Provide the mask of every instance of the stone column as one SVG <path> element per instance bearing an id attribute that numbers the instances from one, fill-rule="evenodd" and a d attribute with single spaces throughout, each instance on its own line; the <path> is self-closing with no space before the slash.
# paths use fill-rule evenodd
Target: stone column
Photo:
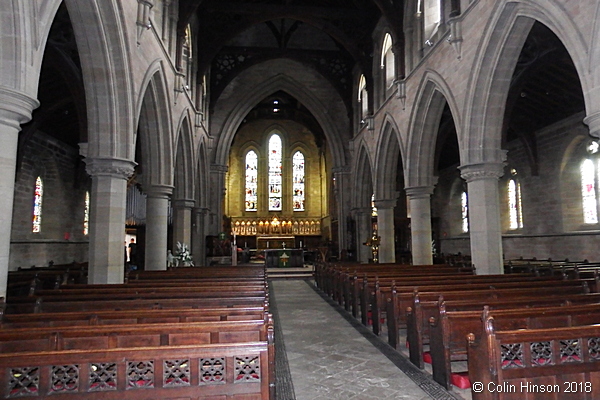
<path id="1" fill-rule="evenodd" d="M 369 260 L 372 256 L 371 248 L 364 244 L 372 235 L 371 208 L 362 208 L 360 209 L 355 209 L 357 236 L 357 260 L 362 263 L 369 263 Z"/>
<path id="2" fill-rule="evenodd" d="M 191 248 L 192 226 L 192 210 L 195 204 L 195 200 L 185 199 L 180 199 L 172 201 L 173 215 L 173 249 L 176 249 L 177 242 L 184 243 Z"/>
<path id="3" fill-rule="evenodd" d="M 31 120 L 31 111 L 39 106 L 39 102 L 23 93 L 6 88 L 0 87 L 0 194 L 0 297 L 6 297 L 7 280 L 8 276 L 11 230 L 12 226 L 13 206 L 18 139 L 21 128 L 20 125 Z"/>
<path id="4" fill-rule="evenodd" d="M 394 214 L 394 208 L 396 204 L 396 199 L 387 199 L 385 200 L 375 200 L 375 205 L 377 208 L 377 219 L 378 235 L 381 239 L 379 249 L 379 263 L 395 263 L 395 237 Z"/>
<path id="5" fill-rule="evenodd" d="M 209 234 L 216 235 L 223 230 L 223 209 L 225 194 L 226 192 L 225 179 L 228 169 L 227 165 L 220 165 L 212 164 L 210 174 L 210 211 L 216 217 L 207 226 Z"/>
<path id="6" fill-rule="evenodd" d="M 93 284 L 102 283 L 124 283 L 124 248 L 127 188 L 127 179 L 133 174 L 135 163 L 129 160 L 105 158 L 85 158 L 86 168 L 92 179 L 92 189 L 90 195 L 89 263 L 88 270 L 88 282 Z"/>
<path id="7" fill-rule="evenodd" d="M 472 262 L 476 269 L 478 274 L 503 274 L 502 239 L 499 197 L 498 178 L 503 175 L 503 163 L 483 163 L 463 166 L 459 167 L 462 178 L 467 181 L 469 226 Z"/>
<path id="8" fill-rule="evenodd" d="M 342 250 L 349 248 L 348 241 L 346 218 L 350 213 L 350 198 L 352 197 L 346 194 L 351 190 L 350 185 L 350 170 L 346 167 L 338 167 L 333 169 L 333 176 L 335 180 L 334 195 L 338 205 L 336 218 L 338 222 L 338 258 L 340 255 Z"/>
<path id="9" fill-rule="evenodd" d="M 146 196 L 146 231 L 145 254 L 145 270 L 166 270 L 167 264 L 166 258 L 167 254 L 167 239 L 169 204 L 169 198 L 173 190 L 173 186 L 161 185 L 152 185 L 145 189 Z"/>
<path id="10" fill-rule="evenodd" d="M 421 187 L 414 187 L 406 188 L 406 193 L 409 200 L 411 232 L 411 252 L 414 265 L 429 265 L 433 263 L 432 244 L 431 211 L 431 195 L 434 189 L 434 186 L 423 186 Z"/>
<path id="11" fill-rule="evenodd" d="M 194 260 L 194 264 L 197 266 L 202 266 L 206 265 L 206 219 L 208 215 L 208 209 L 206 208 L 195 207 L 192 211 L 193 228 L 191 234 L 191 249 Z"/>

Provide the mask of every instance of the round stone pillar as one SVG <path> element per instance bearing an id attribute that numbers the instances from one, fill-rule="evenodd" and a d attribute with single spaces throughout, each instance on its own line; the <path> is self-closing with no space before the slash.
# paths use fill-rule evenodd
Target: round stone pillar
<path id="1" fill-rule="evenodd" d="M 90 195 L 89 263 L 88 270 L 88 283 L 124 283 L 124 248 L 126 209 L 127 179 L 133 174 L 135 163 L 127 160 L 105 158 L 85 158 L 86 168 L 92 179 L 92 189 Z"/>
<path id="2" fill-rule="evenodd" d="M 394 214 L 394 208 L 396 204 L 396 199 L 387 199 L 385 200 L 375 200 L 375 205 L 377 208 L 377 218 L 378 236 L 380 236 L 379 257 L 379 263 L 395 263 L 395 237 Z"/>
<path id="3" fill-rule="evenodd" d="M 153 185 L 145 188 L 146 198 L 146 231 L 145 254 L 145 270 L 166 270 L 167 266 L 167 240 L 169 205 L 169 199 L 173 190 L 173 186 L 161 185 Z"/>
<path id="4" fill-rule="evenodd" d="M 185 199 L 172 200 L 173 216 L 173 249 L 176 249 L 177 242 L 184 243 L 191 248 L 192 226 L 192 210 L 195 204 L 195 200 Z"/>
<path id="5" fill-rule="evenodd" d="M 369 263 L 369 259 L 372 258 L 372 252 L 370 247 L 364 244 L 372 235 L 371 208 L 360 208 L 358 209 L 353 209 L 356 221 L 357 259 L 360 263 Z"/>
<path id="6" fill-rule="evenodd" d="M 192 211 L 193 227 L 191 235 L 191 249 L 195 266 L 202 266 L 206 265 L 206 219 L 207 219 L 209 210 L 206 208 L 195 207 Z"/>
<path id="7" fill-rule="evenodd" d="M 430 265 L 433 263 L 432 244 L 431 211 L 431 195 L 434 189 L 434 186 L 424 186 L 420 187 L 414 187 L 406 188 L 406 193 L 409 200 L 410 210 L 411 240 L 412 263 L 415 265 Z"/>
<path id="8" fill-rule="evenodd" d="M 480 164 L 467 165 L 459 167 L 462 177 L 467 182 L 469 227 L 472 262 L 478 274 L 498 274 L 503 273 L 502 240 L 498 180 L 503 174 L 504 163 L 484 163 Z"/>
<path id="9" fill-rule="evenodd" d="M 39 106 L 39 102 L 23 93 L 6 88 L 0 87 L 0 194 L 0 235 L 0 297 L 6 297 L 9 261 L 11 231 L 12 225 L 14 190 L 18 141 L 18 136 L 21 129 L 21 124 L 28 122 L 31 118 L 32 110 Z"/>

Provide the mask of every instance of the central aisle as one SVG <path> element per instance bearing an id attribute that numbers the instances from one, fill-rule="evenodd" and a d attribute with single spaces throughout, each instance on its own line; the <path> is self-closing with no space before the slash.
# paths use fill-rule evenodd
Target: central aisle
<path id="1" fill-rule="evenodd" d="M 419 370 L 408 365 L 405 359 L 399 361 L 413 378 L 409 378 L 398 366 L 381 352 L 395 353 L 388 345 L 382 345 L 380 340 L 363 329 L 345 318 L 305 280 L 271 280 L 270 284 L 274 293 L 277 315 L 282 332 L 296 400 L 361 399 L 453 399 L 460 398 L 442 389 Z M 293 400 L 278 395 L 278 400 Z"/>

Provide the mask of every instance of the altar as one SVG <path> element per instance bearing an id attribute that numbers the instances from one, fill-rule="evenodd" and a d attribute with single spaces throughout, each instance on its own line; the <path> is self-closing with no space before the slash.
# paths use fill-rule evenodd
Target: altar
<path id="1" fill-rule="evenodd" d="M 264 249 L 263 251 L 265 256 L 265 265 L 267 268 L 278 267 L 289 267 L 300 268 L 304 266 L 304 251 L 301 249 Z"/>

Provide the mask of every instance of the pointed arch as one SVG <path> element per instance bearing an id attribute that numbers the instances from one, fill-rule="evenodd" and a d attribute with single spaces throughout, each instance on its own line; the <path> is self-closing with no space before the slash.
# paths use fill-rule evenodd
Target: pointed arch
<path id="1" fill-rule="evenodd" d="M 506 155 L 501 148 L 502 128 L 506 104 L 511 77 L 525 41 L 534 22 L 538 21 L 550 29 L 561 41 L 569 53 L 577 71 L 583 91 L 587 109 L 589 106 L 592 83 L 587 73 L 588 48 L 584 45 L 587 41 L 573 19 L 567 15 L 559 1 L 553 0 L 512 1 L 498 4 L 477 51 L 478 57 L 473 65 L 471 78 L 468 84 L 468 95 L 464 110 L 465 120 L 464 132 L 469 132 L 468 140 L 459 134 L 459 139 L 462 143 L 461 160 L 463 166 L 485 162 L 502 163 Z"/>
<path id="2" fill-rule="evenodd" d="M 138 136 L 137 140 L 141 140 L 142 161 L 144 173 L 144 184 L 151 185 L 162 185 L 173 186 L 174 156 L 172 134 L 170 108 L 168 104 L 168 95 L 163 71 L 158 61 L 151 65 L 146 76 L 139 103 Z"/>
<path id="3" fill-rule="evenodd" d="M 229 87 L 236 87 L 236 96 L 217 100 L 214 110 L 232 110 L 225 115 L 216 112 L 211 121 L 213 125 L 211 131 L 219 133 L 214 160 L 216 165 L 226 165 L 233 138 L 243 120 L 251 109 L 266 97 L 275 92 L 281 90 L 286 92 L 297 99 L 311 112 L 322 128 L 330 148 L 334 167 L 344 167 L 347 162 L 347 147 L 346 143 L 349 138 L 349 123 L 347 111 L 342 100 L 328 82 L 320 75 L 311 75 L 312 83 L 304 82 L 305 77 L 288 76 L 295 70 L 300 70 L 300 65 L 294 61 L 288 60 L 272 60 L 254 66 L 245 71 L 230 83 Z M 272 75 L 262 79 L 259 83 L 251 87 L 245 87 L 246 75 L 259 72 L 263 73 L 263 67 L 273 71 Z"/>
<path id="4" fill-rule="evenodd" d="M 374 171 L 375 180 L 374 183 L 374 191 L 377 199 L 395 199 L 397 196 L 397 190 L 396 185 L 398 172 L 403 173 L 403 171 L 398 171 L 398 160 L 404 160 L 404 146 L 402 146 L 398 128 L 394 120 L 391 115 L 386 114 L 384 120 L 383 126 L 379 135 L 379 140 L 376 151 Z"/>
<path id="5" fill-rule="evenodd" d="M 374 190 L 373 179 L 373 164 L 366 145 L 363 141 L 361 141 L 357 155 L 354 171 L 354 175 L 352 180 L 354 188 L 351 201 L 352 201 L 352 208 L 367 208 L 371 207 L 371 198 Z"/>
<path id="6" fill-rule="evenodd" d="M 132 73 L 130 56 L 135 53 L 129 46 L 124 18 L 127 14 L 122 10 L 117 2 L 93 0 L 87 1 L 65 0 L 76 38 L 84 80 L 87 110 L 88 128 L 88 157 L 97 157 L 133 160 L 135 152 L 134 136 L 136 123 L 134 116 L 138 115 L 134 110 Z"/>
<path id="7" fill-rule="evenodd" d="M 210 172 L 209 159 L 207 154 L 206 145 L 203 139 L 199 141 L 197 155 L 197 163 L 195 171 L 195 183 L 196 181 L 195 198 L 197 207 L 202 208 L 209 208 L 209 178 Z"/>
<path id="8" fill-rule="evenodd" d="M 407 157 L 405 161 L 405 171 L 406 187 L 431 186 L 435 184 L 434 169 L 435 151 L 440 119 L 445 106 L 447 103 L 452 113 L 460 142 L 460 136 L 461 118 L 457 104 L 453 94 L 445 80 L 437 72 L 427 71 L 424 75 L 419 88 L 415 106 L 412 112 L 409 125 L 409 132 L 411 132 L 407 146 Z"/>
<path id="9" fill-rule="evenodd" d="M 194 199 L 194 186 L 193 182 L 195 159 L 194 161 L 193 142 L 193 135 L 191 127 L 189 115 L 184 113 L 179 124 L 177 139 L 177 148 L 174 173 L 174 189 L 173 198 L 178 199 Z"/>

